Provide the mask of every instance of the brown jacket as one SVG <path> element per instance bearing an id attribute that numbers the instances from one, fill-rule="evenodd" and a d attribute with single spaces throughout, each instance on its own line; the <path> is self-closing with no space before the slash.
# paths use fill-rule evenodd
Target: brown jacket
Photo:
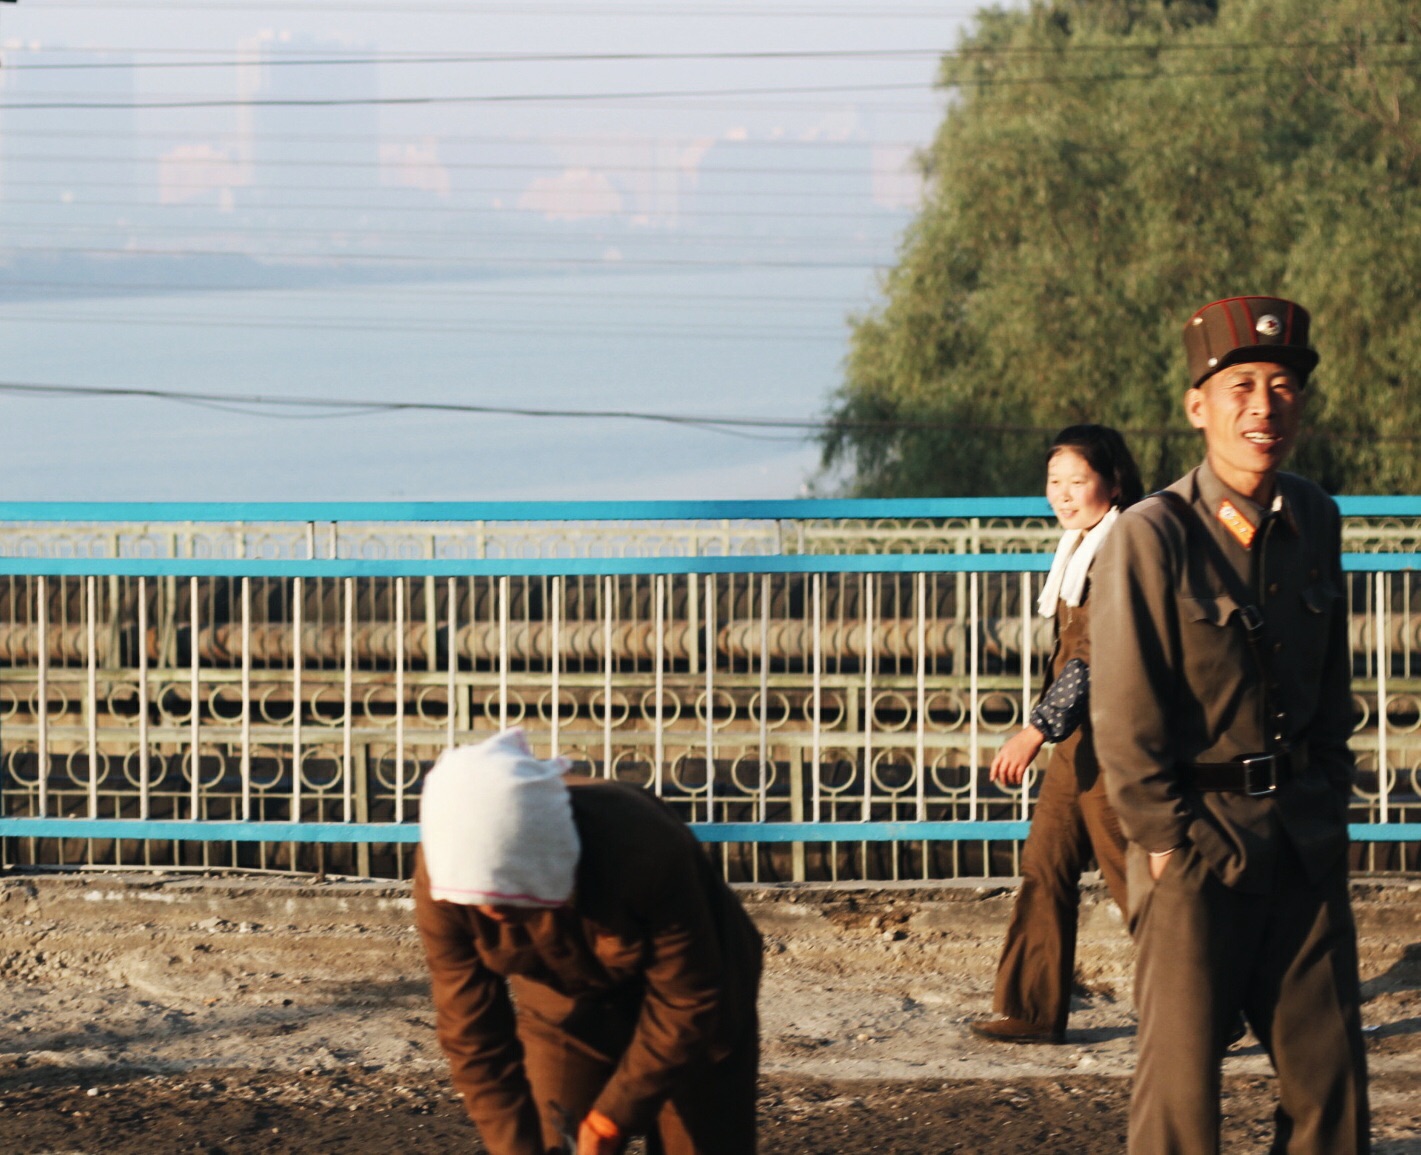
<path id="1" fill-rule="evenodd" d="M 755 1004 L 762 953 L 761 937 L 688 828 L 662 804 L 641 790 L 613 782 L 569 778 L 573 814 L 581 845 L 573 898 L 567 907 L 534 913 L 527 922 L 507 923 L 483 917 L 474 907 L 432 900 L 422 858 L 417 863 L 414 889 L 416 918 L 430 964 L 439 1038 L 468 1111 L 492 1155 L 542 1150 L 538 1120 L 515 1031 L 515 1013 L 534 1017 L 618 1063 L 594 1106 L 629 1134 L 643 1130 L 670 1089 L 699 1063 L 722 1057 L 756 1029 Z"/>
<path id="2" fill-rule="evenodd" d="M 1224 486 L 1206 463 L 1169 488 L 1183 495 L 1247 587 L 1253 580 L 1253 554 L 1258 551 L 1258 587 L 1250 590 L 1265 619 L 1265 646 L 1290 716 L 1284 738 L 1303 762 L 1301 774 L 1273 794 L 1254 798 L 1238 792 L 1203 792 L 1190 789 L 1188 764 L 1221 762 L 1266 750 L 1263 680 L 1238 618 L 1239 604 L 1201 549 L 1192 549 L 1181 517 L 1160 498 L 1146 499 L 1123 514 L 1092 567 L 1092 713 L 1095 747 L 1112 801 L 1128 839 L 1151 852 L 1193 843 L 1224 884 L 1257 893 L 1269 888 L 1282 836 L 1289 838 L 1314 879 L 1334 868 L 1347 843 L 1346 818 L 1354 764 L 1347 742 L 1351 729 L 1350 658 L 1346 598 L 1340 564 L 1340 519 L 1335 503 L 1310 481 L 1284 473 L 1276 478 L 1283 505 L 1279 522 L 1247 551 L 1215 515 L 1225 498 L 1252 519 L 1254 506 Z"/>

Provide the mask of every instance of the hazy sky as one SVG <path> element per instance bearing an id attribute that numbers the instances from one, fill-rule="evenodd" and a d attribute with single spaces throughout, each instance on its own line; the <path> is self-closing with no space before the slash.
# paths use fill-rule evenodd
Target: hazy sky
<path id="1" fill-rule="evenodd" d="M 936 52 L 951 48 L 972 4 L 878 3 L 537 2 L 280 3 L 23 1 L 0 7 L 1 286 L 8 271 L 23 297 L 30 262 L 86 249 L 99 299 L 0 303 L 0 381 L 373 401 L 398 399 L 699 416 L 819 417 L 838 382 L 848 313 L 870 305 L 916 191 L 906 162 L 939 123 L 945 97 L 931 88 Z M 0 465 L 10 498 L 789 497 L 815 471 L 816 451 L 802 439 L 748 440 L 710 431 L 628 420 L 366 414 L 275 419 L 261 405 L 192 408 L 159 401 L 0 396 L 16 448 Z M 106 281 L 128 252 L 247 252 L 279 267 L 292 259 L 334 268 L 357 252 L 400 268 L 401 289 L 191 295 L 152 280 L 152 292 L 117 294 Z M 453 259 L 497 270 L 504 279 L 456 288 L 439 282 Z M 294 99 L 362 101 L 320 108 L 261 105 Z M 103 109 L 15 107 L 34 102 L 119 105 Z"/>

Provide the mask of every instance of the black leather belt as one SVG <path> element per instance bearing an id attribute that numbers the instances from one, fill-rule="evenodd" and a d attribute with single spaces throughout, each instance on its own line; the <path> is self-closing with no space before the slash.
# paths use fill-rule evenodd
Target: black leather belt
<path id="1" fill-rule="evenodd" d="M 1221 763 L 1188 763 L 1188 785 L 1202 791 L 1240 792 L 1252 796 L 1263 796 L 1273 793 L 1302 770 L 1301 761 L 1292 750 L 1271 753 L 1241 756 L 1233 761 Z"/>

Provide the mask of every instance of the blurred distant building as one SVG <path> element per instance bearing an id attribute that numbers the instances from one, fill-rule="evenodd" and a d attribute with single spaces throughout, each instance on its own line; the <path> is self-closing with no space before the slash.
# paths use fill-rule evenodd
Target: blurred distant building
<path id="1" fill-rule="evenodd" d="M 134 73 L 123 55 L 44 51 L 39 44 L 5 45 L 0 74 L 0 160 L 0 196 L 11 237 L 23 233 L 25 247 L 55 246 L 102 248 L 112 246 L 133 218 L 136 204 L 151 196 L 154 174 L 152 160 L 144 160 L 136 134 Z M 78 67 L 39 68 L 40 64 Z"/>
<path id="2" fill-rule="evenodd" d="M 378 97 L 380 92 L 377 51 L 371 47 L 342 45 L 304 35 L 266 33 L 238 44 L 237 95 L 245 104 L 239 108 L 236 157 L 249 177 L 249 186 L 239 199 L 254 205 L 353 205 L 380 186 L 381 157 Z M 341 59 L 353 63 L 318 63 Z"/>

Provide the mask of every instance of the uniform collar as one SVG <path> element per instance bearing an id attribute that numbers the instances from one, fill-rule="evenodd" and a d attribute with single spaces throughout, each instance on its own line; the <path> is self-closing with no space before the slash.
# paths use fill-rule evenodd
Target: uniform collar
<path id="1" fill-rule="evenodd" d="M 1281 472 L 1275 476 L 1274 496 L 1270 505 L 1265 507 L 1239 493 L 1221 481 L 1206 458 L 1195 472 L 1195 488 L 1198 499 L 1206 506 L 1211 517 L 1216 517 L 1226 503 L 1232 506 L 1255 530 L 1269 511 L 1276 511 L 1280 525 L 1287 527 L 1292 533 L 1297 534 L 1297 523 L 1287 494 L 1286 475 Z"/>

